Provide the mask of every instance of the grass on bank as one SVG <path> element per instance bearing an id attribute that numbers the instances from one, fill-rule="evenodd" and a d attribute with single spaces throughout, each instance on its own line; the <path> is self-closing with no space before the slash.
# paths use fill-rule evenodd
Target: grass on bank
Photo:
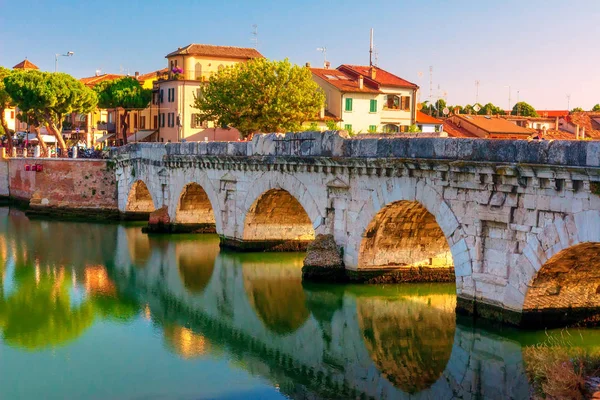
<path id="1" fill-rule="evenodd" d="M 600 351 L 592 351 L 586 348 L 573 345 L 572 335 L 566 330 L 562 330 L 560 335 L 547 335 L 547 340 L 539 344 L 526 347 L 523 354 L 529 379 L 533 386 L 535 399 L 572 399 L 576 400 L 591 398 L 594 392 L 598 390 L 597 384 L 591 384 L 591 378 L 600 377 Z"/>

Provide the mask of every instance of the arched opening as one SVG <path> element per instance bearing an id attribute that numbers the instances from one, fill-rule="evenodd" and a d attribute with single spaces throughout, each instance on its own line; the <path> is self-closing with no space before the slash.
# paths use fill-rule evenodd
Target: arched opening
<path id="1" fill-rule="evenodd" d="M 196 80 L 200 80 L 202 76 L 202 64 L 199 62 L 198 61 L 195 65 L 195 78 Z"/>
<path id="2" fill-rule="evenodd" d="M 597 325 L 600 321 L 600 243 L 585 242 L 571 247 L 561 251 L 549 259 L 541 268 L 533 278 L 527 291 L 523 307 L 524 325 L 537 325 L 541 322 L 545 326 L 554 326 L 577 322 L 582 324 Z"/>
<path id="3" fill-rule="evenodd" d="M 386 133 L 398 133 L 399 131 L 399 126 L 394 124 L 387 124 L 383 126 L 383 132 Z"/>
<path id="4" fill-rule="evenodd" d="M 181 224 L 206 228 L 212 232 L 215 232 L 215 218 L 213 208 L 206 192 L 198 183 L 190 183 L 185 186 L 181 194 L 175 219 L 176 224 Z"/>
<path id="5" fill-rule="evenodd" d="M 402 277 L 402 281 L 454 281 L 453 260 L 449 246 L 444 234 L 433 215 L 426 210 L 420 203 L 413 201 L 399 201 L 390 204 L 380 210 L 369 224 L 365 232 L 360 246 L 359 261 L 359 269 L 404 269 L 409 271 L 418 266 L 420 272 L 412 279 L 410 273 Z"/>
<path id="6" fill-rule="evenodd" d="M 138 179 L 132 186 L 130 190 L 126 206 L 126 212 L 145 213 L 149 213 L 154 211 L 155 209 L 154 203 L 152 197 L 148 188 L 144 182 Z"/>
<path id="7" fill-rule="evenodd" d="M 451 357 L 456 327 L 456 296 L 452 285 L 420 285 L 416 288 L 403 289 L 399 297 L 397 288 L 379 288 L 380 297 L 369 296 L 364 298 L 357 298 L 357 313 L 359 325 L 365 346 L 370 356 L 380 373 L 397 388 L 410 394 L 415 394 L 428 389 L 442 376 Z"/>
<path id="8" fill-rule="evenodd" d="M 281 251 L 290 250 L 305 250 L 307 245 L 315 238 L 315 233 L 310 219 L 303 207 L 289 192 L 281 189 L 273 189 L 266 192 L 256 200 L 249 210 L 246 216 L 243 234 L 243 242 L 250 242 L 261 243 L 265 246 L 258 246 L 263 250 L 268 248 Z"/>
<path id="9" fill-rule="evenodd" d="M 242 258 L 242 268 L 244 287 L 250 303 L 258 316 L 269 331 L 281 335 L 285 335 L 295 332 L 304 324 L 311 314 L 306 307 L 306 297 L 303 289 L 301 272 L 302 264 L 302 257 L 296 254 L 245 254 Z"/>

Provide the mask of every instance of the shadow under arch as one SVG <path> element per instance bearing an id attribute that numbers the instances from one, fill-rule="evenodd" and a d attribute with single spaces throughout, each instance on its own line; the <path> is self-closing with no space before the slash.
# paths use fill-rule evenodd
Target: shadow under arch
<path id="1" fill-rule="evenodd" d="M 148 213 L 153 212 L 156 208 L 153 199 L 149 190 L 145 182 L 141 180 L 138 180 L 134 182 L 129 191 L 125 211 L 133 213 Z"/>
<path id="2" fill-rule="evenodd" d="M 260 195 L 249 208 L 245 217 L 242 239 L 248 249 L 287 251 L 305 250 L 307 246 L 315 237 L 315 231 L 309 215 L 300 202 L 285 189 L 270 189 Z"/>
<path id="3" fill-rule="evenodd" d="M 280 254 L 248 253 L 241 256 L 243 280 L 244 288 L 250 304 L 259 318 L 264 324 L 268 330 L 279 335 L 286 335 L 295 332 L 308 320 L 310 313 L 306 306 L 306 298 L 302 284 L 301 270 L 303 257 L 298 254 Z"/>
<path id="4" fill-rule="evenodd" d="M 215 227 L 216 222 L 214 210 L 213 206 L 205 189 L 198 183 L 192 182 L 185 185 L 179 197 L 175 219 L 176 224 L 197 225 L 203 225 Z"/>
<path id="5" fill-rule="evenodd" d="M 454 282 L 455 280 L 451 250 L 444 233 L 438 224 L 434 215 L 418 202 L 401 200 L 390 203 L 379 210 L 367 226 L 360 244 L 358 259 L 358 269 L 395 270 L 401 274 L 398 279 L 402 281 L 437 281 Z M 412 267 L 427 267 L 417 273 Z"/>
<path id="6" fill-rule="evenodd" d="M 184 286 L 189 293 L 193 294 L 200 294 L 206 289 L 212 277 L 215 266 L 215 261 L 219 252 L 218 242 L 218 238 L 216 237 L 200 241 L 184 241 L 176 243 L 175 249 L 178 259 L 178 270 Z"/>
<path id="7" fill-rule="evenodd" d="M 588 325 L 600 325 L 600 319 L 600 256 L 600 242 L 583 242 L 562 250 L 546 261 L 531 280 L 524 300 L 522 326 L 542 326 L 546 327 L 576 323 Z"/>
<path id="8" fill-rule="evenodd" d="M 437 382 L 444 373 L 451 357 L 456 332 L 456 297 L 452 284 L 434 287 L 429 285 L 418 285 L 418 287 L 408 288 L 402 296 L 385 296 L 386 290 L 384 289 L 381 297 L 357 298 L 357 309 L 358 321 L 365 345 L 372 360 L 379 371 L 394 387 L 410 394 L 414 394 L 428 389 Z M 419 292 L 425 288 L 424 293 Z"/>

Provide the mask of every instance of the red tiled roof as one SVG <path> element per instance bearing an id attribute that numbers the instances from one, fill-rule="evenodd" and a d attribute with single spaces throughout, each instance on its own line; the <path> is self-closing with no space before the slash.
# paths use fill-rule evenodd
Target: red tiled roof
<path id="1" fill-rule="evenodd" d="M 178 55 L 192 55 L 213 57 L 232 58 L 246 59 L 259 58 L 264 57 L 256 49 L 228 46 L 220 46 L 204 44 L 191 44 L 168 54 L 165 58 Z"/>
<path id="2" fill-rule="evenodd" d="M 443 124 L 443 131 L 447 133 L 449 137 L 458 138 L 477 138 L 479 137 L 468 131 L 463 128 L 456 126 L 450 119 L 446 119 Z"/>
<path id="3" fill-rule="evenodd" d="M 374 66 L 376 78 L 371 80 L 382 86 L 400 87 L 416 89 L 418 86 L 389 72 Z M 370 80 L 370 66 L 360 66 L 343 64 L 338 67 L 338 70 L 346 72 L 355 75 L 363 75 L 365 78 Z"/>
<path id="4" fill-rule="evenodd" d="M 143 82 L 144 81 L 151 78 L 158 77 L 164 74 L 168 73 L 169 69 L 168 68 L 164 68 L 162 69 L 144 74 L 138 76 L 138 80 Z"/>
<path id="5" fill-rule="evenodd" d="M 91 77 L 85 77 L 80 79 L 80 83 L 81 82 L 85 85 L 91 88 L 100 83 L 104 81 L 114 80 L 119 79 L 125 77 L 125 75 L 113 74 L 104 74 L 100 75 L 96 75 Z"/>
<path id="6" fill-rule="evenodd" d="M 537 132 L 537 130 L 521 127 L 503 118 L 492 116 L 470 115 L 454 115 L 450 118 L 457 126 L 460 122 L 460 127 L 480 136 L 490 136 L 512 138 L 525 138 L 530 135 Z M 481 132 L 477 132 L 478 128 Z"/>
<path id="7" fill-rule="evenodd" d="M 536 111 L 540 117 L 552 118 L 565 116 L 569 114 L 569 110 L 536 110 Z"/>
<path id="8" fill-rule="evenodd" d="M 13 67 L 13 69 L 32 69 L 39 70 L 39 68 L 34 64 L 29 61 L 29 60 L 26 59 L 24 60 Z"/>
<path id="9" fill-rule="evenodd" d="M 416 120 L 417 124 L 438 124 L 438 125 L 443 123 L 443 121 L 434 117 L 431 116 L 420 111 L 417 111 Z"/>
<path id="10" fill-rule="evenodd" d="M 344 73 L 338 70 L 327 69 L 311 68 L 311 72 L 316 76 L 343 92 L 375 93 L 381 93 L 378 89 L 367 83 L 365 78 L 363 81 L 363 89 L 360 88 L 358 78 Z"/>

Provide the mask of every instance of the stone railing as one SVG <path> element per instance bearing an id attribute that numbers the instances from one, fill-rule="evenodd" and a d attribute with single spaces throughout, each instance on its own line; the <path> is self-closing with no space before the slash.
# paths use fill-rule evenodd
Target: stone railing
<path id="1" fill-rule="evenodd" d="M 600 167 L 600 142 L 588 141 L 536 141 L 442 138 L 366 138 L 356 139 L 345 137 L 335 131 L 311 132 L 255 135 L 252 141 L 242 142 L 199 142 L 177 143 L 136 143 L 111 150 L 111 157 L 116 158 L 146 158 L 152 160 L 161 160 L 166 156 L 184 155 L 245 157 L 252 156 L 329 157 L 420 159 L 458 161 L 548 165 L 583 167 Z"/>

